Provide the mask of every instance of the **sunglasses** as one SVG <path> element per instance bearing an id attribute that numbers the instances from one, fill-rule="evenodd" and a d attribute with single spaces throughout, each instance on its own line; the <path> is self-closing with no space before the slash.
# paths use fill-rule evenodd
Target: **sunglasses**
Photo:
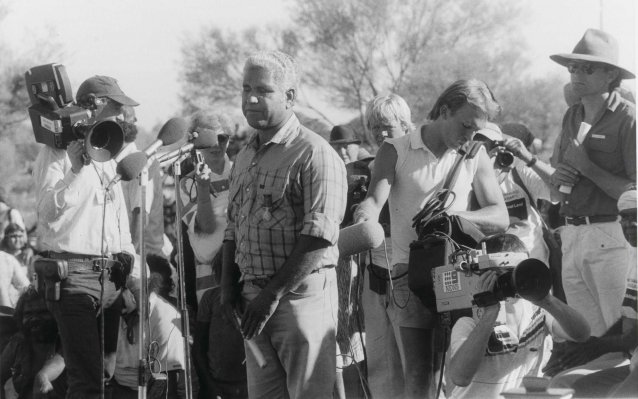
<path id="1" fill-rule="evenodd" d="M 586 73 L 587 75 L 591 75 L 597 70 L 602 68 L 602 66 L 591 63 L 571 63 L 567 65 L 568 72 L 572 74 L 579 73 Z"/>

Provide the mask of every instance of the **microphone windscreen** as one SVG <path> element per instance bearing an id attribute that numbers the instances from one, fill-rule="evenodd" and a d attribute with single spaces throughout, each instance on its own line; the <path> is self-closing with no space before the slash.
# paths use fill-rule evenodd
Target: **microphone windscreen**
<path id="1" fill-rule="evenodd" d="M 366 221 L 342 228 L 339 233 L 338 246 L 340 257 L 345 257 L 370 250 L 379 247 L 383 243 L 385 236 L 382 226 L 378 222 Z"/>
<path id="2" fill-rule="evenodd" d="M 161 140 L 164 146 L 170 145 L 180 140 L 185 137 L 187 129 L 187 121 L 179 117 L 175 117 L 170 119 L 163 125 L 158 134 L 158 140 Z"/>
<path id="3" fill-rule="evenodd" d="M 129 181 L 133 179 L 139 175 L 143 169 L 146 164 L 147 160 L 146 155 L 142 152 L 138 151 L 130 154 L 117 164 L 116 171 L 121 177 L 121 180 L 125 181 Z"/>
<path id="4" fill-rule="evenodd" d="M 217 135 L 214 130 L 208 129 L 198 129 L 197 132 L 197 137 L 192 140 L 192 142 L 196 149 L 200 149 L 207 148 L 214 146 L 218 144 Z"/>

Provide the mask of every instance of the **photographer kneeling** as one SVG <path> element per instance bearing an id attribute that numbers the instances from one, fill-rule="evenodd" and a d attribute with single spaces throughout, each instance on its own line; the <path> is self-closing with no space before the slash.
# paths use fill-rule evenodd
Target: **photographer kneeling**
<path id="1" fill-rule="evenodd" d="M 473 318 L 463 317 L 458 320 L 452 329 L 449 353 L 449 366 L 446 371 L 447 391 L 445 395 L 449 398 L 497 398 L 502 391 L 519 386 L 526 375 L 538 376 L 543 357 L 543 342 L 547 333 L 554 334 L 576 341 L 585 341 L 589 336 L 589 327 L 587 321 L 574 310 L 548 293 L 544 298 L 537 301 L 530 301 L 517 298 L 508 298 L 502 302 L 484 301 L 482 307 L 473 307 Z M 497 234 L 485 238 L 478 244 L 485 243 L 487 254 L 501 252 L 528 252 L 519 238 L 511 234 Z M 496 270 L 489 270 L 483 273 L 476 284 L 474 292 L 483 296 L 494 291 L 499 274 Z"/>

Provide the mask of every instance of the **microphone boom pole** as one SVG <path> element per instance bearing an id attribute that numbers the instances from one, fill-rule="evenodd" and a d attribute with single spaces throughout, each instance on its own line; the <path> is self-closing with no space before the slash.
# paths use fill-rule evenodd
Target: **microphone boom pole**
<path id="1" fill-rule="evenodd" d="M 138 307 L 139 311 L 139 321 L 138 354 L 139 358 L 138 381 L 138 399 L 146 399 L 147 395 L 146 389 L 147 385 L 147 374 L 148 364 L 145 353 L 147 332 L 146 330 L 149 306 L 147 287 L 147 276 L 144 239 L 145 235 L 144 231 L 146 222 L 146 193 L 148 177 L 148 168 L 144 167 L 140 176 L 140 204 L 139 251 L 141 260 L 140 269 L 140 303 Z"/>
<path id="2" fill-rule="evenodd" d="M 181 315 L 183 343 L 184 347 L 185 373 L 185 391 L 187 399 L 193 399 L 192 388 L 192 380 L 191 361 L 189 341 L 190 333 L 188 309 L 186 305 L 185 284 L 185 278 L 183 252 L 182 212 L 180 189 L 181 166 L 179 160 L 173 164 L 173 169 L 175 189 L 176 213 L 176 227 L 177 255 L 179 291 L 179 302 Z"/>

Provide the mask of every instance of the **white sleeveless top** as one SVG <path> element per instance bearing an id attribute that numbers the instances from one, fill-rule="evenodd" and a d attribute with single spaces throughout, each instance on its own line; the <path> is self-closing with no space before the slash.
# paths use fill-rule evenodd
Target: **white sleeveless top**
<path id="1" fill-rule="evenodd" d="M 409 244 L 418 238 L 415 230 L 412 226 L 412 218 L 422 209 L 425 204 L 443 185 L 446 178 L 450 172 L 457 156 L 457 150 L 447 150 L 439 160 L 426 146 L 421 139 L 420 128 L 416 132 L 400 137 L 386 140 L 389 144 L 393 145 L 397 153 L 397 162 L 395 168 L 395 175 L 389 198 L 389 203 L 391 218 L 392 254 L 392 265 L 403 263 L 407 264 L 409 259 Z M 452 190 L 457 195 L 449 211 L 464 211 L 468 209 L 470 194 L 475 173 L 477 169 L 479 152 L 474 158 L 464 161 L 460 168 L 458 176 Z M 485 152 L 482 146 L 480 151 Z"/>

